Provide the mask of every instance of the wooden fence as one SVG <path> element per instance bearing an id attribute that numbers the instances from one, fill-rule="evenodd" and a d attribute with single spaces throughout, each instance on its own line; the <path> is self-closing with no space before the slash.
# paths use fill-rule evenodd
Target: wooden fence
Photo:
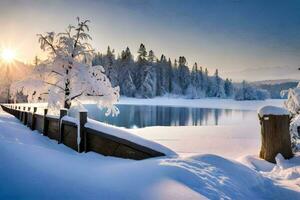
<path id="1" fill-rule="evenodd" d="M 165 154 L 152 149 L 122 138 L 117 137 L 91 128 L 86 128 L 85 125 L 87 122 L 87 112 L 79 112 L 79 123 L 75 123 L 71 121 L 62 119 L 67 115 L 67 110 L 61 108 L 59 116 L 53 116 L 47 115 L 48 110 L 45 108 L 43 114 L 37 114 L 37 107 L 22 106 L 18 105 L 3 104 L 1 106 L 4 111 L 13 115 L 21 121 L 25 125 L 26 125 L 33 130 L 36 130 L 40 133 L 69 147 L 80 153 L 91 151 L 107 156 L 112 156 L 137 160 L 147 159 L 152 157 L 165 156 Z M 80 139 L 78 142 L 78 136 Z"/>

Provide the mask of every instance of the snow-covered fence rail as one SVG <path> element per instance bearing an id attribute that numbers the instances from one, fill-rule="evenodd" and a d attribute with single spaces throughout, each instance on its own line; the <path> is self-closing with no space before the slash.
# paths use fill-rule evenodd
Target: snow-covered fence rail
<path id="1" fill-rule="evenodd" d="M 139 160 L 148 158 L 169 155 L 174 153 L 172 151 L 160 145 L 132 135 L 125 131 L 100 123 L 101 122 L 93 123 L 87 119 L 87 112 L 83 111 L 79 112 L 79 120 L 71 117 L 67 116 L 67 110 L 64 109 L 60 110 L 60 115 L 58 116 L 49 115 L 47 109 L 43 107 L 43 114 L 37 113 L 37 107 L 25 106 L 26 105 L 2 104 L 1 106 L 3 110 L 13 115 L 20 120 L 23 124 L 29 126 L 32 130 L 36 130 L 42 134 L 79 152 L 85 152 L 92 151 L 107 156 L 112 156 Z"/>

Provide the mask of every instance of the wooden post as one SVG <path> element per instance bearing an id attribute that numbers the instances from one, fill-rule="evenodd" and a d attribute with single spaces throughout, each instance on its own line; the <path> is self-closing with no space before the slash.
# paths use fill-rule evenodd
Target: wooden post
<path id="1" fill-rule="evenodd" d="M 275 158 L 279 152 L 286 159 L 293 157 L 291 146 L 291 142 L 289 130 L 290 122 L 290 118 L 288 114 L 268 114 L 270 113 L 262 115 L 260 113 L 259 116 L 261 127 L 261 140 L 262 138 L 261 148 L 259 157 L 273 163 L 277 163 L 276 162 Z"/>
<path id="2" fill-rule="evenodd" d="M 27 115 L 26 123 L 24 123 L 28 126 L 30 126 L 29 122 L 29 118 L 31 107 L 28 107 L 27 109 L 28 111 L 26 115 Z M 31 114 L 31 116 L 32 116 L 32 115 Z"/>
<path id="3" fill-rule="evenodd" d="M 23 114 L 22 121 L 25 126 L 27 119 L 26 107 L 24 105 L 23 110 Z"/>
<path id="4" fill-rule="evenodd" d="M 46 116 L 48 112 L 48 109 L 44 109 L 43 118 L 43 135 L 47 135 L 47 131 L 48 127 Z"/>
<path id="5" fill-rule="evenodd" d="M 87 122 L 87 111 L 80 111 L 79 114 L 79 123 L 77 128 L 81 131 L 77 131 L 79 132 L 79 136 L 76 137 L 79 139 L 78 148 L 78 152 L 80 153 L 84 151 L 85 149 L 86 143 L 86 139 L 85 134 L 84 127 Z"/>
<path id="6" fill-rule="evenodd" d="M 67 109 L 60 109 L 59 124 L 59 138 L 58 143 L 62 143 L 63 137 L 63 129 L 62 118 L 67 115 Z"/>
<path id="7" fill-rule="evenodd" d="M 33 131 L 35 127 L 35 115 L 37 111 L 37 107 L 34 107 L 33 110 L 32 116 L 32 120 L 31 127 L 30 127 Z"/>

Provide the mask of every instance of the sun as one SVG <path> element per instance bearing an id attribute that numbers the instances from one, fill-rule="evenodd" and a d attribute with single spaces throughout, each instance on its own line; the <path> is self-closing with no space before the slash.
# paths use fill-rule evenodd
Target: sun
<path id="1" fill-rule="evenodd" d="M 11 62 L 15 59 L 16 55 L 15 51 L 11 49 L 3 49 L 1 53 L 1 58 L 6 62 Z"/>

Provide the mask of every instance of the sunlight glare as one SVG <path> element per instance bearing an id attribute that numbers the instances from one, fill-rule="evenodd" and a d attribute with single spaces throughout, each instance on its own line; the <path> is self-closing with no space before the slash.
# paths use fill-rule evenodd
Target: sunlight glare
<path id="1" fill-rule="evenodd" d="M 1 58 L 6 62 L 10 62 L 14 60 L 16 55 L 15 51 L 11 49 L 3 49 L 1 53 Z"/>

